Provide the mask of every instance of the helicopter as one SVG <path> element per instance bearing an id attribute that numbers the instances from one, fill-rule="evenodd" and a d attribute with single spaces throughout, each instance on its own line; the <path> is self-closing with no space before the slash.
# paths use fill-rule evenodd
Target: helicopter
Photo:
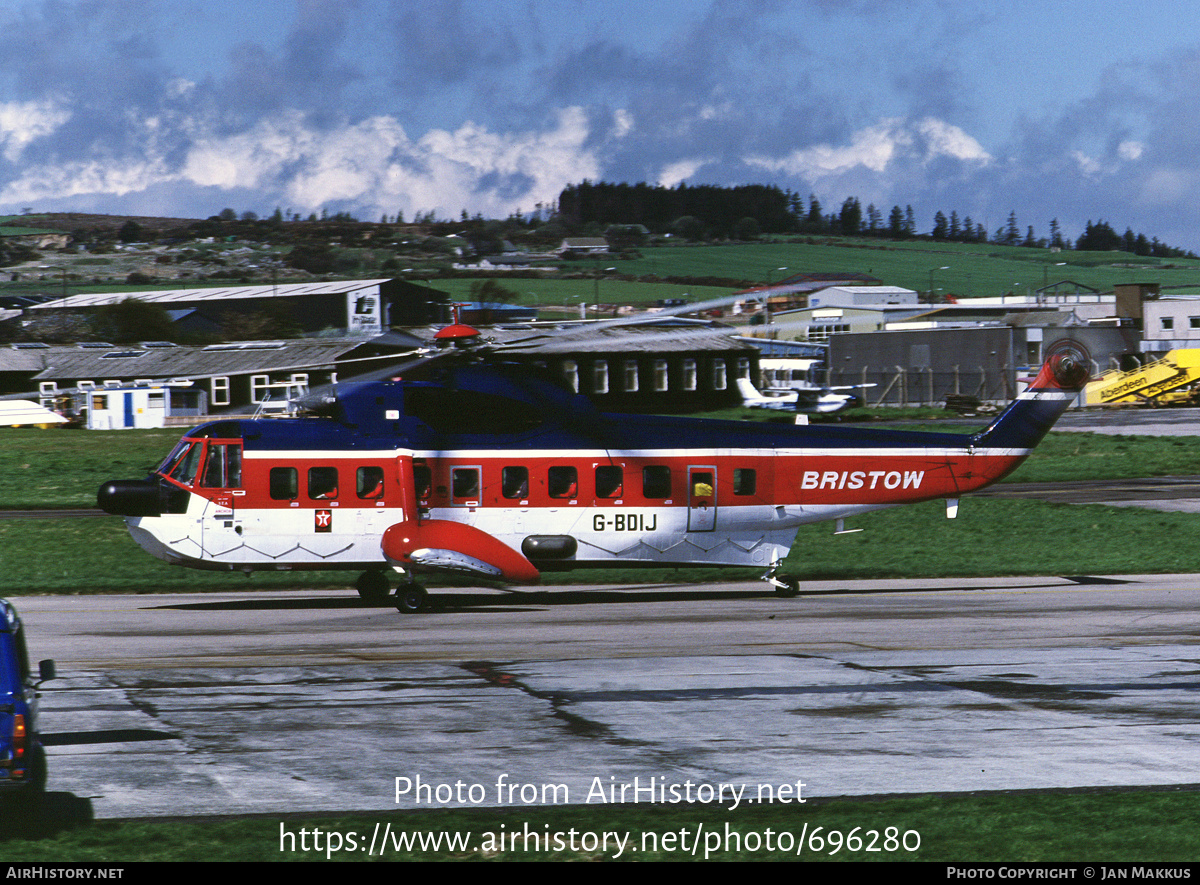
<path id="1" fill-rule="evenodd" d="M 476 329 L 456 321 L 434 336 L 440 348 L 307 396 L 295 417 L 219 419 L 191 429 L 147 479 L 106 481 L 98 491 L 99 507 L 124 518 L 131 536 L 145 551 L 169 563 L 200 569 L 234 571 L 332 569 L 360 571 L 355 588 L 368 601 L 391 600 L 400 612 L 419 612 L 431 604 L 421 578 L 441 573 L 512 586 L 537 584 L 543 573 L 606 566 L 754 566 L 781 597 L 796 596 L 800 584 L 781 569 L 800 526 L 854 515 L 926 500 L 947 499 L 947 517 L 956 516 L 959 497 L 1002 479 L 1027 457 L 1088 380 L 1086 351 L 1067 338 L 1050 346 L 1037 378 L 988 427 L 974 434 L 761 423 L 691 417 L 609 413 L 526 364 L 505 359 L 503 346 L 488 345 Z"/>

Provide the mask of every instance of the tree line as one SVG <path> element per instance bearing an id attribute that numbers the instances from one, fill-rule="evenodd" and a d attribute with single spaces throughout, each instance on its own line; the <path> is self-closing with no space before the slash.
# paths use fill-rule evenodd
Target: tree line
<path id="1" fill-rule="evenodd" d="M 1057 218 L 1050 221 L 1047 236 L 1038 236 L 1033 226 L 1021 227 L 1014 210 L 1003 225 L 991 232 L 969 215 L 938 210 L 927 233 L 919 230 L 912 205 L 895 205 L 887 212 L 871 203 L 864 210 L 858 197 L 847 197 L 836 210 L 827 212 L 816 195 L 810 195 L 807 202 L 798 194 L 772 185 L 717 186 L 680 184 L 672 188 L 656 185 L 582 181 L 562 190 L 557 207 L 559 220 L 572 227 L 642 224 L 651 231 L 697 240 L 716 238 L 752 239 L 762 234 L 798 234 L 876 237 L 895 240 L 919 238 L 940 241 L 1085 251 L 1121 251 L 1142 256 L 1195 258 L 1194 253 L 1163 244 L 1156 238 L 1128 230 L 1118 235 L 1107 221 L 1088 222 L 1083 234 L 1073 242 L 1063 234 Z"/>

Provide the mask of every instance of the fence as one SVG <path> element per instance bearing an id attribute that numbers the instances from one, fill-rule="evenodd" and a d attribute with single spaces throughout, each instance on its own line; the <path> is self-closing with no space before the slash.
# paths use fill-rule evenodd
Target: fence
<path id="1" fill-rule="evenodd" d="M 865 366 L 858 370 L 831 370 L 829 374 L 829 386 L 862 386 L 861 395 L 865 404 L 872 406 L 943 406 L 948 395 L 973 396 L 984 402 L 1006 403 L 1016 397 L 1016 369 L 1006 365 L 1001 367 L 969 366 L 955 366 L 948 370 L 939 370 L 898 366 L 884 367 Z"/>

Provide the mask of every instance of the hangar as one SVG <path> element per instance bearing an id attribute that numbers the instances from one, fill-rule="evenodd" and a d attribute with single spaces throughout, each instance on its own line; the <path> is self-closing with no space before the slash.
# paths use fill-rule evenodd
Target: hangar
<path id="1" fill-rule="evenodd" d="M 86 312 L 132 299 L 161 306 L 168 311 L 177 325 L 183 330 L 210 333 L 223 329 L 231 317 L 256 313 L 282 314 L 306 334 L 333 329 L 348 335 L 378 335 L 392 325 L 417 326 L 441 320 L 448 295 L 430 287 L 396 279 L 364 279 L 342 281 L 140 291 L 75 295 L 32 306 L 28 310 Z"/>

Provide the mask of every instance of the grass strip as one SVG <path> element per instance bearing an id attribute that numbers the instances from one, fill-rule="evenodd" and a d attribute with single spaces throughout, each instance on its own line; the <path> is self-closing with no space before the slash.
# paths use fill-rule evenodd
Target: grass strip
<path id="1" fill-rule="evenodd" d="M 1194 861 L 1200 848 L 1200 793 L 1184 787 L 968 794 L 932 794 L 876 798 L 809 799 L 804 804 L 744 805 L 736 809 L 710 804 L 638 804 L 378 812 L 338 815 L 286 815 L 206 820 L 66 822 L 40 819 L 6 827 L 0 855 L 7 862 L 36 861 L 307 861 L 752 860 L 869 861 Z"/>

